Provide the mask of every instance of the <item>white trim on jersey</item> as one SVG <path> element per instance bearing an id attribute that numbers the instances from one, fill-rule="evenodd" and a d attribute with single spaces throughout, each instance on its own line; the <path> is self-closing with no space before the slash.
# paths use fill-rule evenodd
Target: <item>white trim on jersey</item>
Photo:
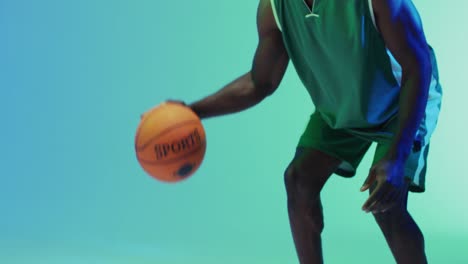
<path id="1" fill-rule="evenodd" d="M 376 24 L 375 16 L 373 8 L 372 0 L 368 0 L 368 4 L 371 18 L 374 25 L 377 31 L 378 31 L 378 28 Z"/>
<path id="2" fill-rule="evenodd" d="M 277 13 L 275 2 L 275 0 L 270 0 L 271 4 L 272 12 L 273 12 L 274 18 L 276 22 L 277 26 L 280 31 L 282 31 L 282 28 L 280 23 L 279 20 Z"/>

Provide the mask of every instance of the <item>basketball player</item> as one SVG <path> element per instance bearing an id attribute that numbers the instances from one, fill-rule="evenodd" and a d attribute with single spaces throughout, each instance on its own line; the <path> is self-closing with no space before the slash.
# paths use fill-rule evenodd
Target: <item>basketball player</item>
<path id="1" fill-rule="evenodd" d="M 290 60 L 316 107 L 298 143 L 296 155 L 285 172 L 285 181 L 290 224 L 298 257 L 301 264 L 314 264 L 323 263 L 321 240 L 321 233 L 324 228 L 320 193 L 327 180 L 333 174 L 349 177 L 354 177 L 357 167 L 373 141 L 377 143 L 372 166 L 361 190 L 371 192 L 362 209 L 366 212 L 371 212 L 382 231 L 397 263 L 404 264 L 418 264 L 427 263 L 423 234 L 407 209 L 408 192 L 425 192 L 426 163 L 431 135 L 436 125 L 442 96 L 434 50 L 427 43 L 419 14 L 411 0 L 261 0 L 258 8 L 257 23 L 259 39 L 251 70 L 215 93 L 189 105 L 202 118 L 206 118 L 239 112 L 257 104 L 275 91 L 279 85 Z"/>

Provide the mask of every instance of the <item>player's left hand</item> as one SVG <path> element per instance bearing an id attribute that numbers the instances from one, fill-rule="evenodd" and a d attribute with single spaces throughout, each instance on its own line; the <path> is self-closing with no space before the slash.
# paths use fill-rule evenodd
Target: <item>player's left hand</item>
<path id="1" fill-rule="evenodd" d="M 399 159 L 393 160 L 384 158 L 373 166 L 370 170 L 369 175 L 361 188 L 362 193 L 374 185 L 374 189 L 367 200 L 361 209 L 367 212 L 377 213 L 384 212 L 390 209 L 398 203 L 406 190 L 406 186 L 404 178 L 404 161 L 398 160 Z"/>

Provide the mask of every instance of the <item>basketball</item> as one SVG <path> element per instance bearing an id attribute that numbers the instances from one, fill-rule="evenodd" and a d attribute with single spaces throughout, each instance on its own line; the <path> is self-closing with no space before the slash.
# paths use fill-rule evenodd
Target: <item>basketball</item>
<path id="1" fill-rule="evenodd" d="M 146 173 L 159 181 L 173 183 L 184 180 L 193 175 L 199 168 L 204 158 L 206 149 L 206 140 L 204 128 L 199 117 L 188 107 L 178 103 L 168 102 L 164 102 L 143 115 L 137 130 L 135 138 L 135 148 L 137 160 Z"/>

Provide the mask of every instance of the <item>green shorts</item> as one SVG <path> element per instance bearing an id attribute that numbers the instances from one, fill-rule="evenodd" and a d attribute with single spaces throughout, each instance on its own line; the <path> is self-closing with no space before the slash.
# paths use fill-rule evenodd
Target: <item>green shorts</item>
<path id="1" fill-rule="evenodd" d="M 387 152 L 391 144 L 392 134 L 384 131 L 392 131 L 392 126 L 396 126 L 396 119 L 390 120 L 382 126 L 373 130 L 363 130 L 333 129 L 323 120 L 317 111 L 311 117 L 307 126 L 298 143 L 298 151 L 302 148 L 312 148 L 323 152 L 343 161 L 335 172 L 338 175 L 345 177 L 353 177 L 356 173 L 357 168 L 373 142 L 378 143 L 374 155 L 372 165 L 379 161 Z M 414 145 L 405 166 L 405 177 L 409 179 L 411 183 L 409 189 L 412 192 L 425 192 L 425 180 L 429 147 L 429 143 L 426 130 L 426 141 L 423 137 L 419 139 L 415 138 Z"/>

